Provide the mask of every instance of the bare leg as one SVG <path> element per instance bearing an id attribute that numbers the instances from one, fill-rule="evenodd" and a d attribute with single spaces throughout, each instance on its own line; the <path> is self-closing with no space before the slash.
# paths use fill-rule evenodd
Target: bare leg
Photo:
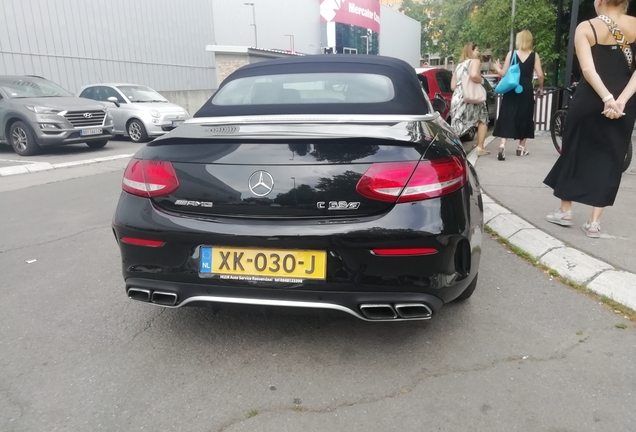
<path id="1" fill-rule="evenodd" d="M 478 141 L 477 145 L 480 149 L 484 149 L 484 145 L 487 133 L 488 127 L 485 123 L 481 122 L 479 122 L 478 126 L 477 135 Z"/>
<path id="2" fill-rule="evenodd" d="M 563 201 L 562 199 L 560 209 L 562 213 L 565 213 L 572 210 L 572 201 Z M 567 217 L 570 219 L 571 219 L 571 217 Z"/>
<path id="3" fill-rule="evenodd" d="M 604 208 L 594 207 L 593 207 L 591 215 L 589 222 L 595 222 L 600 223 L 600 219 Z"/>
<path id="4" fill-rule="evenodd" d="M 501 149 L 505 149 L 506 144 L 507 140 L 507 138 L 501 138 L 501 142 L 499 148 Z"/>

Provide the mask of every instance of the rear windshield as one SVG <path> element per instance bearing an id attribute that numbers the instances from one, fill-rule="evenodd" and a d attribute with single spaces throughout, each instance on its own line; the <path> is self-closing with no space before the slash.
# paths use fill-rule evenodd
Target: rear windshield
<path id="1" fill-rule="evenodd" d="M 264 105 L 342 103 L 380 103 L 389 101 L 394 98 L 395 92 L 392 80 L 385 75 L 361 73 L 296 73 L 292 74 L 265 75 L 240 78 L 230 82 L 219 90 L 212 99 L 212 104 L 221 106 Z"/>

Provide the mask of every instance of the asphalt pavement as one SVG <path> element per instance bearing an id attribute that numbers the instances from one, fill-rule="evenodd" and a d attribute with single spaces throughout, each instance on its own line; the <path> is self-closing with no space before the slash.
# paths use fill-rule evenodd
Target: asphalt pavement
<path id="1" fill-rule="evenodd" d="M 306 316 L 275 315 L 268 319 L 253 313 L 223 311 L 214 316 L 209 309 L 165 310 L 127 300 L 121 275 L 119 253 L 109 224 L 119 195 L 122 167 L 114 162 L 0 178 L 0 286 L 5 297 L 0 309 L 0 431 L 108 430 L 295 431 L 376 431 L 397 430 L 484 431 L 635 431 L 636 419 L 636 332 L 631 322 L 590 297 L 561 284 L 487 237 L 484 242 L 479 286 L 470 301 L 446 305 L 433 321 L 404 323 L 365 323 L 344 316 L 323 320 Z M 511 158 L 507 163 L 524 173 L 522 164 L 537 163 L 535 155 L 518 161 Z M 488 158 L 479 162 L 478 170 L 487 170 Z M 488 191 L 497 183 L 486 179 Z M 543 214 L 538 203 L 533 212 Z M 537 188 L 530 184 L 516 189 Z"/>

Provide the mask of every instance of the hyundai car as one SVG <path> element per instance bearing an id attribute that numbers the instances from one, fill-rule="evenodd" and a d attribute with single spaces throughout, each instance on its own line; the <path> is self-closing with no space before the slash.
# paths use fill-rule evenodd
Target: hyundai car
<path id="1" fill-rule="evenodd" d="M 14 151 L 23 157 L 37 154 L 42 148 L 80 143 L 85 143 L 92 148 L 100 148 L 105 146 L 113 135 L 113 120 L 109 113 L 105 104 L 76 97 L 56 84 L 41 77 L 29 76 L 0 76 L 0 143 L 10 144 Z"/>
<path id="2" fill-rule="evenodd" d="M 367 321 L 429 320 L 448 302 L 470 298 L 477 285 L 483 230 L 483 207 L 478 179 L 462 144 L 425 95 L 413 68 L 403 61 L 387 57 L 354 55 L 321 55 L 278 59 L 245 66 L 228 76 L 208 102 L 192 118 L 173 131 L 145 145 L 133 157 L 124 172 L 120 199 L 113 220 L 113 230 L 120 249 L 125 291 L 130 299 L 162 307 L 208 306 L 216 310 L 231 306 L 345 314 Z"/>

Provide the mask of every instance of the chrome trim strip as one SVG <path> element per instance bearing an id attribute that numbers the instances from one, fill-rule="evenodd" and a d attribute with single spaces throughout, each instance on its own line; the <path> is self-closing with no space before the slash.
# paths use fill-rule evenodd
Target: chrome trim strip
<path id="1" fill-rule="evenodd" d="M 289 307 L 332 310 L 346 313 L 364 321 L 373 322 L 394 322 L 424 320 L 432 318 L 430 317 L 425 318 L 403 319 L 399 318 L 383 320 L 372 320 L 368 319 L 361 314 L 349 308 L 336 304 L 298 301 L 280 300 L 245 298 L 222 297 L 214 296 L 193 296 L 174 306 L 167 306 L 154 303 L 148 303 L 158 307 L 162 307 L 176 309 L 184 306 L 190 303 L 197 302 L 211 302 L 260 306 Z"/>
<path id="2" fill-rule="evenodd" d="M 206 117 L 194 118 L 185 121 L 184 124 L 195 124 L 207 126 L 217 125 L 240 124 L 278 124 L 329 123 L 391 123 L 412 122 L 429 121 L 437 119 L 441 115 L 437 112 L 424 115 L 330 115 L 323 114 L 309 115 L 273 115 L 251 116 Z"/>

